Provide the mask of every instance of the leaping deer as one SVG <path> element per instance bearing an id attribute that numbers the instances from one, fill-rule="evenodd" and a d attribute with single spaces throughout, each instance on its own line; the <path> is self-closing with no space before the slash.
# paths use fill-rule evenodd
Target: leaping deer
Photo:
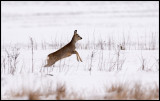
<path id="1" fill-rule="evenodd" d="M 76 31 L 75 29 L 74 34 L 71 41 L 66 45 L 60 49 L 55 52 L 49 54 L 47 58 L 47 64 L 43 67 L 48 67 L 52 66 L 56 62 L 61 59 L 71 56 L 72 54 L 76 54 L 77 58 L 77 61 L 81 61 L 82 63 L 82 60 L 79 55 L 79 53 L 74 49 L 76 49 L 75 44 L 77 41 L 82 39 L 82 37 L 80 37 L 77 33 L 77 29 Z"/>

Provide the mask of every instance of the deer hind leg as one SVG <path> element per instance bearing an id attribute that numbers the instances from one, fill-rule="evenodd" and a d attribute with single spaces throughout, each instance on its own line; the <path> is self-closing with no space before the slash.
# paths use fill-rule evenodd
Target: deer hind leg
<path id="1" fill-rule="evenodd" d="M 72 52 L 74 53 L 72 54 L 76 54 L 77 58 L 77 62 L 78 61 L 80 60 L 82 63 L 82 60 L 79 55 L 79 54 L 76 50 Z"/>
<path id="2" fill-rule="evenodd" d="M 48 62 L 50 63 L 48 63 L 43 67 L 49 67 L 53 65 L 55 63 Z"/>
<path id="3" fill-rule="evenodd" d="M 43 67 L 49 67 L 53 65 L 54 63 L 55 62 L 47 61 L 47 64 Z"/>
<path id="4" fill-rule="evenodd" d="M 53 58 L 47 57 L 48 59 L 47 60 L 47 64 L 43 67 L 49 67 L 53 65 L 53 63 L 54 65 L 57 59 L 56 57 Z"/>

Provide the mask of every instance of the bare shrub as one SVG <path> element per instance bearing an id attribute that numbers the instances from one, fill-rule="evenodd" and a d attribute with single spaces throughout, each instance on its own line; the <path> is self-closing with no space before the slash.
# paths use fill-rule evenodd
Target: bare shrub
<path id="1" fill-rule="evenodd" d="M 6 58 L 4 57 L 0 58 L 2 59 L 1 64 L 1 73 L 4 73 L 5 75 L 6 69 Z"/>
<path id="2" fill-rule="evenodd" d="M 18 62 L 18 58 L 20 53 L 19 51 L 21 49 L 16 47 L 16 46 L 14 47 L 9 47 L 12 49 L 5 49 L 5 51 L 7 55 L 7 59 L 8 61 L 6 63 L 8 66 L 8 73 L 14 74 L 16 70 Z M 6 70 L 6 67 L 4 64 L 5 67 L 4 67 Z M 5 62 L 5 60 L 3 61 Z"/>
<path id="3" fill-rule="evenodd" d="M 157 71 L 159 71 L 159 57 L 157 60 L 155 57 L 155 62 L 152 66 L 152 67 L 155 66 Z"/>
<path id="4" fill-rule="evenodd" d="M 92 65 L 94 54 L 95 56 L 95 51 L 92 51 L 90 64 L 89 67 L 89 69 L 88 70 L 90 71 L 90 75 L 92 70 Z"/>
<path id="5" fill-rule="evenodd" d="M 140 63 L 141 61 L 141 65 L 140 69 L 143 70 L 147 70 L 147 64 L 146 60 L 143 56 L 141 52 L 141 57 L 139 57 Z"/>
<path id="6" fill-rule="evenodd" d="M 111 58 L 113 59 L 109 62 L 113 65 L 110 65 L 109 70 L 110 71 L 115 69 L 115 67 L 117 71 L 121 70 L 125 61 L 126 58 L 122 57 L 124 56 L 121 57 L 122 52 L 121 54 L 121 49 L 118 44 L 116 49 L 115 47 L 115 58 Z"/>
<path id="7" fill-rule="evenodd" d="M 122 40 L 119 45 L 120 45 L 120 49 L 123 50 L 131 49 L 142 50 L 154 50 L 159 49 L 158 42 L 159 39 L 156 38 L 159 38 L 158 34 L 153 32 L 152 33 L 151 31 L 150 36 L 146 36 L 146 34 L 145 33 L 144 40 L 141 40 L 141 36 L 138 36 L 137 34 L 137 41 L 133 40 L 134 41 L 131 41 L 131 37 L 128 33 L 128 36 L 123 34 L 123 36 L 118 40 Z M 97 38 L 93 32 L 93 37 L 88 36 L 88 38 L 86 42 L 84 43 L 78 43 L 77 45 L 78 47 L 76 48 L 81 49 L 92 49 L 113 50 L 116 45 L 117 45 L 115 41 L 115 37 L 111 36 L 105 37 L 107 38 L 102 38 L 102 37 Z M 38 49 L 38 47 L 39 47 L 44 50 L 49 49 L 58 49 L 66 44 L 64 43 L 66 42 L 57 41 L 57 36 L 55 36 L 54 39 L 51 38 L 50 42 L 48 42 L 44 40 L 43 39 L 40 43 L 36 43 L 36 40 L 32 41 L 34 42 L 34 49 Z M 21 43 L 21 46 L 25 47 L 28 47 L 29 50 L 31 48 L 30 44 L 27 46 L 25 44 Z M 150 39 L 145 38 L 147 37 L 150 37 Z M 33 40 L 34 39 L 30 37 L 30 39 L 31 39 Z M 5 45 L 1 46 L 4 47 L 4 46 Z M 91 38 L 93 39 L 90 39 Z M 107 42 L 106 40 L 107 39 Z"/>
<path id="8" fill-rule="evenodd" d="M 30 37 L 31 44 L 32 56 L 32 74 L 33 72 L 33 67 L 34 69 L 33 64 L 33 56 L 34 54 L 33 49 L 34 45 L 32 37 Z"/>
<path id="9" fill-rule="evenodd" d="M 99 55 L 99 61 L 98 66 L 100 71 L 102 71 L 105 63 L 104 63 L 103 50 L 101 50 L 101 53 Z"/>
<path id="10" fill-rule="evenodd" d="M 44 50 L 46 50 L 47 46 L 46 47 L 47 43 L 44 41 L 42 41 L 41 44 L 41 48 Z"/>
<path id="11" fill-rule="evenodd" d="M 156 37 L 154 33 L 152 33 L 151 39 L 149 45 L 149 50 L 155 50 L 156 48 Z"/>
<path id="12" fill-rule="evenodd" d="M 113 71 L 116 66 L 116 61 L 115 63 L 114 58 L 109 59 L 111 58 L 109 58 L 108 68 L 109 66 L 108 71 Z"/>
<path id="13" fill-rule="evenodd" d="M 107 41 L 108 45 L 108 50 L 111 50 L 112 42 L 111 43 L 111 39 L 112 38 L 108 37 L 108 43 Z"/>

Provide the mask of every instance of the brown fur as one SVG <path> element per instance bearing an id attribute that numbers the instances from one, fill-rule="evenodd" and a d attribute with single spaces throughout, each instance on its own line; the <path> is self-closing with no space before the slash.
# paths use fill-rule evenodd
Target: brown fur
<path id="1" fill-rule="evenodd" d="M 83 62 L 82 61 L 78 53 L 75 49 L 75 47 L 76 49 L 75 44 L 77 41 L 82 39 L 77 33 L 77 29 L 76 31 L 75 29 L 74 34 L 71 41 L 66 45 L 60 49 L 55 52 L 49 54 L 47 60 L 47 64 L 43 67 L 48 67 L 54 65 L 52 64 L 56 64 L 54 63 L 61 59 L 71 56 L 72 54 L 76 54 L 77 58 L 77 61 L 81 60 L 79 61 Z"/>

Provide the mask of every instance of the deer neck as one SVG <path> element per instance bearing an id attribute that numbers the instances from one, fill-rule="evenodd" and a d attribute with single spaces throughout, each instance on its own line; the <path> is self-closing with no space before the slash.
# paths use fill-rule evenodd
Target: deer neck
<path id="1" fill-rule="evenodd" d="M 74 35 L 71 41 L 71 44 L 74 45 L 75 45 L 76 41 L 77 42 L 74 38 Z"/>

